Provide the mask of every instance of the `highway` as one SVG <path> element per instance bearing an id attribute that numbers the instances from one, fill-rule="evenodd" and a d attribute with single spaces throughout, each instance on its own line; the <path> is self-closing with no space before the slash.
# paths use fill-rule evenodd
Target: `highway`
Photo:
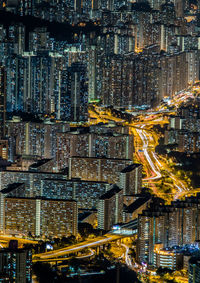
<path id="1" fill-rule="evenodd" d="M 153 154 L 155 160 L 153 161 L 150 155 L 149 148 L 149 139 L 148 139 L 146 131 L 141 127 L 141 130 L 137 129 L 136 130 L 141 140 L 143 145 L 142 146 L 142 152 L 143 152 L 146 159 L 152 171 L 152 176 L 149 177 L 144 179 L 145 181 L 152 180 L 160 179 L 162 176 L 156 164 L 157 162 L 159 162 L 157 158 L 155 158 L 155 154 L 151 149 L 151 153 Z M 140 150 L 141 153 L 141 147 L 138 151 Z M 155 162 L 156 160 L 156 163 Z"/>
<path id="2" fill-rule="evenodd" d="M 52 251 L 44 253 L 34 255 L 32 259 L 37 260 L 54 259 L 58 257 L 67 256 L 71 254 L 76 253 L 86 248 L 92 248 L 97 247 L 102 245 L 107 244 L 112 241 L 115 241 L 122 238 L 127 237 L 127 235 L 118 235 L 120 234 L 115 235 L 109 234 L 107 234 L 102 237 L 98 237 L 92 240 L 88 240 L 84 242 L 79 243 L 68 247 Z M 128 235 L 129 237 L 131 236 L 129 235 Z"/>
<path id="3" fill-rule="evenodd" d="M 37 258 L 37 255 L 35 255 L 34 259 L 33 257 L 33 262 L 52 262 L 50 263 L 55 262 L 60 262 L 68 260 L 72 258 L 73 257 L 68 256 L 70 257 L 65 257 L 61 258 L 63 257 L 47 258 Z M 95 252 L 91 249 L 89 249 L 89 255 L 88 253 L 83 255 L 80 255 L 75 258 L 79 259 L 83 259 L 93 257 L 91 256 L 95 255 Z"/>
<path id="4" fill-rule="evenodd" d="M 12 240 L 17 240 L 18 242 L 19 247 L 20 245 L 29 244 L 36 244 L 39 242 L 37 241 L 26 239 L 19 237 L 15 237 L 11 235 L 0 235 L 0 246 L 3 247 L 8 247 L 9 241 Z"/>
<path id="5" fill-rule="evenodd" d="M 124 255 L 126 264 L 128 267 L 132 268 L 132 265 L 131 258 L 128 253 L 129 253 L 129 247 L 124 244 L 121 244 L 125 249 L 126 250 Z"/>
<path id="6" fill-rule="evenodd" d="M 167 200 L 167 201 L 180 198 L 189 192 L 189 187 L 187 183 L 178 176 L 176 174 L 169 164 L 167 160 L 160 156 L 155 153 L 155 147 L 158 145 L 159 135 L 153 128 L 154 125 L 161 125 L 169 123 L 167 116 L 171 114 L 176 115 L 177 110 L 180 105 L 188 100 L 194 99 L 194 95 L 193 93 L 196 87 L 191 87 L 190 91 L 184 91 L 175 96 L 174 98 L 168 101 L 168 105 L 175 110 L 169 110 L 163 105 L 159 106 L 153 111 L 147 111 L 141 114 L 134 116 L 136 121 L 130 123 L 124 120 L 115 117 L 108 111 L 99 107 L 95 108 L 95 112 L 91 111 L 90 112 L 91 117 L 96 118 L 98 122 L 114 121 L 120 123 L 125 126 L 130 126 L 130 131 L 134 137 L 135 157 L 137 161 L 143 165 L 143 169 L 146 175 L 143 181 L 143 185 L 151 188 L 154 193 L 159 196 Z M 172 193 L 165 193 L 158 187 L 162 180 L 166 183 L 165 180 L 166 176 L 170 177 L 172 184 L 168 184 L 168 187 L 172 189 Z"/>
<path id="7" fill-rule="evenodd" d="M 141 127 L 141 129 L 135 129 L 136 132 L 134 136 L 135 137 L 140 139 L 140 142 L 137 141 L 136 149 L 137 153 L 138 162 L 142 163 L 146 172 L 147 177 L 143 178 L 143 182 L 148 182 L 148 186 L 151 187 L 154 192 L 155 193 L 159 195 L 159 194 L 163 192 L 159 192 L 157 188 L 155 186 L 155 181 L 159 181 L 163 176 L 162 175 L 163 169 L 166 172 L 173 182 L 174 188 L 176 188 L 176 192 L 174 194 L 174 199 L 176 199 L 183 195 L 184 193 L 188 192 L 188 188 L 186 184 L 175 175 L 172 170 L 167 164 L 163 158 L 159 160 L 159 156 L 157 156 L 155 152 L 156 142 L 153 146 L 152 141 L 150 146 L 149 147 L 150 140 L 152 140 L 153 139 L 151 134 L 144 129 L 144 127 Z M 137 137 L 136 135 L 137 132 Z"/>
<path id="8" fill-rule="evenodd" d="M 140 118 L 136 119 L 136 122 L 130 122 L 115 117 L 98 107 L 95 108 L 95 111 L 89 109 L 90 117 L 93 119 L 91 124 L 102 122 L 114 121 L 120 123 L 124 126 L 129 126 L 131 134 L 134 136 L 135 156 L 138 162 L 142 164 L 146 175 L 143 181 L 146 184 L 152 189 L 155 194 L 166 199 L 168 198 L 168 194 L 162 192 L 159 188 L 159 182 L 164 178 L 163 171 L 171 178 L 174 191 L 172 191 L 172 199 L 176 199 L 188 192 L 188 187 L 186 183 L 177 176 L 176 176 L 171 167 L 169 167 L 167 160 L 155 153 L 155 148 L 158 144 L 159 136 L 153 129 L 153 125 L 162 125 L 168 123 L 168 119 L 166 119 L 166 110 L 163 106 L 159 106 L 154 113 L 148 113 L 139 116 Z M 62 256 L 65 260 L 65 257 L 71 254 L 76 253 L 86 248 L 94 248 L 108 243 L 131 235 L 108 234 L 103 237 L 97 237 L 96 239 L 87 241 L 61 249 L 39 254 L 33 256 L 33 261 L 42 260 L 54 260 Z M 184 101 L 193 97 L 192 92 L 183 92 L 170 101 L 170 105 L 177 108 Z M 126 247 L 125 258 L 126 263 L 130 266 L 131 262 L 128 253 L 128 247 Z"/>

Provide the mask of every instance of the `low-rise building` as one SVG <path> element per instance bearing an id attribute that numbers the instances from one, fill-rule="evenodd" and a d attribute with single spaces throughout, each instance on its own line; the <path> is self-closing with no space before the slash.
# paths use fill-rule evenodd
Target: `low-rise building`
<path id="1" fill-rule="evenodd" d="M 154 250 L 154 267 L 159 268 L 159 267 L 172 269 L 173 270 L 178 270 L 182 269 L 183 265 L 183 254 L 179 253 L 176 252 L 178 251 L 171 249 L 164 249 L 163 250 L 162 245 L 156 244 Z"/>

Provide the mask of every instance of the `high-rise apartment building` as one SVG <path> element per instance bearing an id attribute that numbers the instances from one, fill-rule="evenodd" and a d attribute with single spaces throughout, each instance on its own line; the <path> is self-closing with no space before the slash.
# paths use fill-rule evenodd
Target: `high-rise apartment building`
<path id="1" fill-rule="evenodd" d="M 138 231 L 137 252 L 137 259 L 142 262 L 142 261 L 147 262 L 152 265 L 154 261 L 154 247 L 156 243 L 165 241 L 163 239 L 165 235 L 164 230 L 165 226 L 164 217 L 158 212 L 152 212 L 150 217 L 149 218 L 148 212 L 143 212 L 142 214 L 138 216 Z"/>
<path id="2" fill-rule="evenodd" d="M 200 151 L 200 125 L 199 106 L 197 102 L 195 106 L 196 107 L 192 106 L 180 107 L 178 110 L 178 115 L 170 118 L 170 122 L 168 126 L 168 128 L 165 132 L 165 144 L 174 144 L 175 147 L 176 145 L 177 150 L 181 152 L 185 152 L 191 154 Z"/>
<path id="3" fill-rule="evenodd" d="M 12 144 L 13 150 L 17 155 L 33 155 L 37 156 L 41 158 L 55 158 L 57 150 L 56 139 L 56 133 L 61 132 L 65 132 L 69 130 L 69 124 L 65 123 L 60 123 L 52 122 L 48 121 L 32 122 L 27 122 L 11 121 L 7 123 L 8 135 L 14 139 L 14 143 Z"/>
<path id="4" fill-rule="evenodd" d="M 8 140 L 0 140 L 0 156 L 3 160 L 4 159 L 8 160 Z"/>
<path id="5" fill-rule="evenodd" d="M 34 29 L 34 31 L 29 33 L 29 50 L 30 52 L 34 52 L 47 50 L 51 49 L 49 47 L 49 33 L 48 33 L 46 28 L 44 27 L 40 28 L 38 28 Z"/>
<path id="6" fill-rule="evenodd" d="M 66 89 L 66 93 L 61 99 L 61 103 L 64 108 L 65 113 L 64 115 L 66 116 L 67 120 L 75 122 L 83 122 L 88 120 L 88 80 L 87 76 L 86 67 L 84 64 L 80 63 L 74 63 L 68 68 L 67 73 L 67 86 L 65 85 Z"/>
<path id="7" fill-rule="evenodd" d="M 100 197 L 98 207 L 98 228 L 106 230 L 110 230 L 114 224 L 118 223 L 122 221 L 123 200 L 123 194 L 121 189 L 115 185 L 113 185 L 112 189 L 111 189 Z"/>
<path id="8" fill-rule="evenodd" d="M 52 237 L 56 236 L 60 237 L 73 234 L 73 235 L 77 235 L 77 224 L 78 214 L 77 205 L 76 201 L 70 200 L 47 199 L 43 198 L 25 198 L 9 197 L 5 194 L 1 193 L 1 213 L 0 217 L 1 221 L 1 231 L 8 233 L 22 233 L 26 235 L 30 234 L 37 236 L 43 236 Z"/>
<path id="9" fill-rule="evenodd" d="M 156 244 L 162 244 L 164 248 L 176 246 L 182 246 L 194 243 L 195 241 L 200 239 L 199 225 L 200 217 L 199 205 L 200 199 L 198 193 L 197 197 L 189 197 L 182 201 L 175 201 L 170 204 L 172 205 L 160 206 L 151 206 L 146 210 L 143 211 L 138 217 L 138 233 L 137 256 L 138 260 L 145 261 L 150 264 L 153 264 L 154 253 L 154 249 Z"/>
<path id="10" fill-rule="evenodd" d="M 89 145 L 90 140 L 89 135 L 90 134 L 85 133 L 81 133 L 78 131 L 74 131 L 76 132 L 57 133 L 57 150 L 56 155 L 57 167 L 60 169 L 67 167 L 69 162 L 69 158 L 73 156 L 90 156 Z"/>
<path id="11" fill-rule="evenodd" d="M 12 171 L 6 170 L 8 171 L 1 171 L 0 174 L 0 188 L 1 190 L 6 188 L 9 184 L 16 183 L 22 183 L 24 184 L 26 189 L 23 196 L 30 197 L 40 196 L 41 188 L 41 180 L 48 179 L 58 179 L 63 180 L 67 179 L 67 175 L 56 173 L 39 172 L 29 171 L 18 171 L 10 170 Z"/>
<path id="12" fill-rule="evenodd" d="M 125 168 L 120 172 L 119 183 L 120 188 L 123 189 L 123 194 L 126 195 L 130 195 L 137 194 L 141 192 L 142 184 L 142 165 L 140 164 L 131 164 Z"/>
<path id="13" fill-rule="evenodd" d="M 34 1 L 32 0 L 19 0 L 18 3 L 18 11 L 21 17 L 22 16 L 29 15 L 33 15 L 34 3 Z"/>
<path id="14" fill-rule="evenodd" d="M 2 281 L 5 279 L 0 279 L 0 281 L 4 282 L 23 283 L 31 283 L 32 281 L 32 274 L 31 270 L 32 264 L 32 254 L 30 250 L 22 249 L 13 249 L 9 248 L 7 249 L 1 249 L 0 252 L 0 273 L 6 275 L 5 278 L 8 277 L 10 281 Z"/>
<path id="15" fill-rule="evenodd" d="M 57 164 L 59 169 L 67 167 L 69 158 L 73 156 L 88 157 L 104 157 L 109 158 L 128 159 L 132 159 L 134 150 L 133 139 L 132 135 L 125 134 L 107 133 L 103 134 L 99 133 L 87 133 L 79 131 L 75 131 L 73 132 L 57 133 L 57 156 L 56 154 Z"/>
<path id="16" fill-rule="evenodd" d="M 188 1 L 185 0 L 175 0 L 173 1 L 174 3 L 176 14 L 176 16 L 179 18 L 184 16 L 185 3 Z"/>
<path id="17" fill-rule="evenodd" d="M 91 153 L 89 156 L 94 157 L 105 157 L 109 158 L 128 159 L 132 159 L 133 157 L 134 148 L 133 141 L 133 136 L 126 134 L 111 133 L 105 134 L 98 134 L 92 133 L 90 138 L 91 140 L 90 149 L 89 149 Z"/>
<path id="18" fill-rule="evenodd" d="M 50 52 L 50 50 L 47 33 L 40 31 L 32 33 L 30 39 L 33 43 L 32 47 L 34 51 L 28 52 L 24 52 L 18 56 L 9 56 L 6 64 L 8 88 L 7 89 L 7 111 L 11 112 L 16 111 L 28 112 L 33 114 L 52 115 L 59 120 L 65 120 L 77 122 L 87 121 L 88 117 L 88 112 L 87 108 L 88 100 L 88 81 L 86 64 L 76 62 L 69 66 L 66 58 L 63 54 L 56 52 Z"/>
<path id="19" fill-rule="evenodd" d="M 188 269 L 189 274 L 189 278 L 188 282 L 191 283 L 198 283 L 200 280 L 200 260 L 197 256 L 197 258 L 193 257 L 189 260 L 189 271 Z"/>
<path id="20" fill-rule="evenodd" d="M 103 70 L 102 68 L 103 75 L 102 73 L 103 78 L 102 83 L 102 90 L 101 94 L 103 105 L 113 105 L 116 107 L 128 107 L 132 105 L 133 85 L 133 58 L 132 60 L 133 55 L 111 55 L 105 56 Z"/>
<path id="21" fill-rule="evenodd" d="M 6 111 L 6 77 L 5 68 L 1 66 L 0 67 L 0 136 L 2 139 L 5 135 L 5 129 Z"/>
<path id="22" fill-rule="evenodd" d="M 100 196 L 107 192 L 110 188 L 110 184 L 103 182 L 85 181 L 77 179 L 66 180 L 56 179 L 45 179 L 41 181 L 41 196 L 52 199 L 72 199 L 76 200 L 79 209 L 92 209 L 97 208 L 98 201 Z"/>
<path id="23" fill-rule="evenodd" d="M 99 123 L 101 124 L 90 125 L 90 133 L 95 133 L 100 135 L 103 134 L 110 134 L 110 135 L 115 133 L 116 134 L 124 134 L 128 135 L 129 133 L 129 127 L 123 125 L 123 126 L 116 124 L 112 120 L 112 122 L 104 124 Z"/>
<path id="24" fill-rule="evenodd" d="M 94 181 L 98 182 L 101 181 L 113 184 L 117 184 L 119 181 L 120 176 L 120 172 L 127 166 L 132 164 L 132 160 L 122 159 L 111 159 L 107 158 L 79 157 L 71 157 L 69 160 L 69 178 L 79 178 L 83 180 Z"/>

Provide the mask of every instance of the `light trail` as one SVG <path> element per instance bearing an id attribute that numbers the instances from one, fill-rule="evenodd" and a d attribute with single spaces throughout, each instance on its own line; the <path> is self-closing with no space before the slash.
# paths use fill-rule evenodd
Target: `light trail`
<path id="1" fill-rule="evenodd" d="M 148 163 L 155 175 L 155 176 L 150 177 L 142 179 L 145 181 L 156 180 L 162 178 L 162 174 L 160 172 L 160 168 L 162 168 L 163 167 L 159 160 L 158 159 L 154 151 L 152 150 L 148 150 L 149 143 L 148 140 L 146 132 L 144 129 L 145 125 L 142 125 L 141 130 L 137 129 L 136 130 L 139 136 L 143 143 L 143 152 Z M 178 180 L 176 176 L 172 173 L 170 171 L 166 169 L 166 171 L 168 171 L 169 175 L 173 181 L 174 185 L 178 191 L 175 195 L 174 197 L 175 199 L 179 197 L 180 193 L 182 193 L 187 190 L 188 190 L 185 186 L 182 181 Z M 151 160 L 150 154 L 152 154 L 153 157 L 155 161 L 154 163 L 152 159 Z"/>
<path id="2" fill-rule="evenodd" d="M 88 255 L 81 256 L 75 257 L 78 259 L 82 259 L 90 257 L 92 257 L 95 253 L 91 248 L 90 250 L 90 254 Z"/>
<path id="3" fill-rule="evenodd" d="M 158 165 L 155 166 L 163 167 L 162 166 L 162 165 L 156 156 L 155 152 L 152 152 L 152 154 Z M 158 169 L 159 169 L 159 168 L 158 167 Z"/>
<path id="4" fill-rule="evenodd" d="M 157 170 L 149 154 L 148 150 L 149 142 L 147 137 L 146 132 L 144 129 L 138 130 L 140 129 L 136 129 L 137 132 L 140 137 L 141 141 L 142 139 L 143 144 L 142 149 L 143 147 L 143 151 L 147 161 L 148 161 L 149 165 L 150 166 L 152 171 L 154 172 L 155 176 L 154 176 L 147 178 L 143 179 L 146 181 L 149 180 L 153 180 L 160 179 L 162 177 L 161 173 Z M 144 128 L 145 125 L 142 125 L 144 126 L 140 128 Z"/>
<path id="5" fill-rule="evenodd" d="M 182 103 L 187 102 L 187 100 L 195 99 L 193 92 L 196 88 L 194 86 L 188 90 L 182 91 L 168 101 L 168 105 L 175 108 L 173 110 L 167 109 L 166 105 L 161 105 L 157 107 L 154 111 L 148 112 L 150 111 L 143 112 L 138 115 L 134 115 L 135 120 L 130 123 L 127 121 L 122 125 L 131 127 L 133 135 L 137 136 L 138 140 L 135 144 L 135 155 L 138 161 L 143 164 L 145 170 L 147 174 L 146 178 L 143 179 L 143 181 L 147 181 L 149 185 L 153 188 L 154 192 L 159 195 L 160 192 L 156 189 L 155 183 L 159 182 L 160 179 L 168 176 L 161 172 L 165 171 L 171 179 L 173 183 L 173 187 L 176 189 L 176 193 L 168 193 L 174 195 L 174 199 L 175 199 L 188 192 L 187 183 L 179 178 L 173 171 L 169 166 L 167 162 L 163 158 L 161 163 L 155 152 L 155 147 L 157 143 L 158 137 L 156 133 L 153 134 L 147 133 L 146 126 L 151 127 L 155 124 L 160 125 L 165 124 L 170 122 L 164 117 L 171 115 L 171 114 L 176 115 L 178 109 Z M 112 116 L 113 115 L 109 113 L 102 116 L 105 120 L 105 117 L 116 122 L 120 122 L 120 119 Z M 99 120 L 101 117 L 101 109 L 100 107 L 96 114 Z M 139 145 L 141 140 L 141 146 Z M 166 197 L 168 194 L 166 192 Z M 199 87 L 196 89 L 199 90 Z M 125 121 L 121 119 L 121 121 Z"/>
<path id="6" fill-rule="evenodd" d="M 79 251 L 85 248 L 93 247 L 98 246 L 102 244 L 107 243 L 111 241 L 119 239 L 125 236 L 117 235 L 111 235 L 113 236 L 106 237 L 106 238 L 95 241 L 87 241 L 82 244 L 80 243 L 76 245 L 69 247 L 64 248 L 62 249 L 49 252 L 38 254 L 35 255 L 34 258 L 38 258 L 42 259 L 49 258 L 55 258 L 60 256 L 69 254 L 74 252 L 74 253 Z"/>
<path id="7" fill-rule="evenodd" d="M 42 255 L 39 257 L 44 258 L 48 258 L 52 256 L 54 256 L 54 257 L 62 255 L 66 253 L 66 254 L 70 252 L 75 252 L 88 247 L 97 245 L 98 244 L 102 244 L 106 242 L 112 238 L 110 237 L 111 238 L 104 239 L 94 242 L 90 243 L 80 246 L 72 248 L 67 248 L 62 250 L 62 251 L 53 252 L 50 254 Z"/>
<path id="8" fill-rule="evenodd" d="M 129 247 L 124 244 L 121 244 L 121 246 L 123 246 L 126 250 L 124 257 L 125 255 L 125 261 L 127 266 L 132 268 L 132 265 L 130 256 L 128 255 L 129 251 Z"/>

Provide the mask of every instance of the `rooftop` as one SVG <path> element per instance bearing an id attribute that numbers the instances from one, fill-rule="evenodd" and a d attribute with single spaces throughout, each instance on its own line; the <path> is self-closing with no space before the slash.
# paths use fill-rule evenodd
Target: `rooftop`
<path id="1" fill-rule="evenodd" d="M 141 197 L 136 200 L 126 208 L 126 212 L 128 213 L 132 213 L 136 210 L 141 206 L 151 199 L 153 197 L 150 195 L 150 194 L 143 197 Z"/>
<path id="2" fill-rule="evenodd" d="M 5 188 L 1 190 L 1 193 L 6 194 L 7 194 L 22 186 L 23 185 L 25 184 L 23 183 L 13 183 L 11 184 L 10 184 Z"/>
<path id="3" fill-rule="evenodd" d="M 42 159 L 37 162 L 29 166 L 31 167 L 29 167 L 30 169 L 34 168 L 35 169 L 43 165 L 53 159 Z"/>
<path id="4" fill-rule="evenodd" d="M 100 200 L 110 199 L 112 197 L 116 194 L 120 192 L 121 191 L 122 191 L 117 185 L 113 185 L 112 189 L 111 189 L 104 194 L 100 197 Z"/>
<path id="5" fill-rule="evenodd" d="M 68 183 L 66 182 L 70 183 L 68 182 L 77 183 L 75 182 L 80 183 L 85 183 L 92 184 L 96 183 L 101 184 L 106 184 L 110 185 L 109 183 L 102 181 L 95 181 L 87 180 L 83 180 L 80 178 L 64 179 L 58 179 L 50 178 L 47 178 L 43 179 L 44 181 L 57 182 Z"/>
<path id="6" fill-rule="evenodd" d="M 103 160 L 118 161 L 125 161 L 130 162 L 131 160 L 132 159 L 127 159 L 113 158 L 99 157 L 91 157 L 83 156 L 85 157 L 79 156 L 72 156 L 71 159 L 75 158 L 79 159 L 98 160 Z"/>
<path id="7" fill-rule="evenodd" d="M 127 173 L 132 171 L 136 168 L 138 168 L 143 165 L 135 163 L 130 165 L 129 165 L 122 170 L 121 173 Z"/>

